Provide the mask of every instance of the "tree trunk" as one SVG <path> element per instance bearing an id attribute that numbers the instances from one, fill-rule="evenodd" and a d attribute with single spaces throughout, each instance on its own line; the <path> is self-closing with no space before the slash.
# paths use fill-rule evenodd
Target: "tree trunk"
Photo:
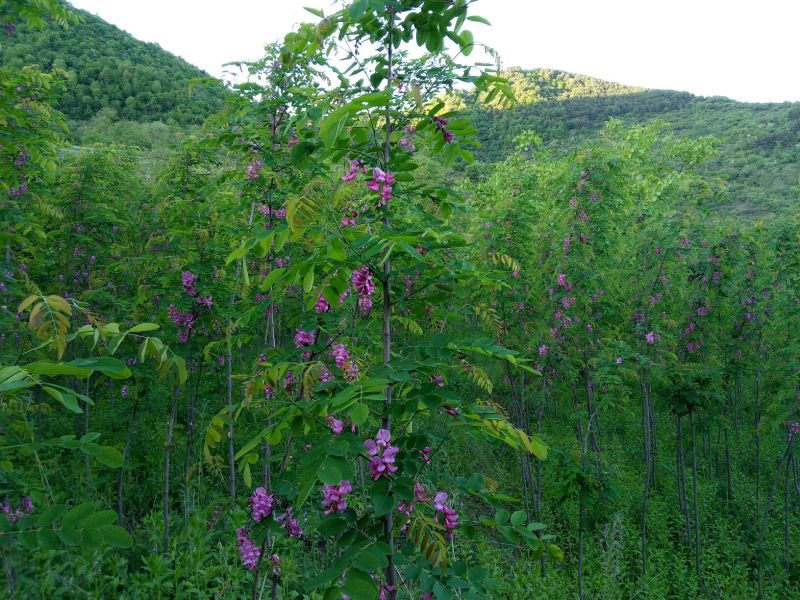
<path id="1" fill-rule="evenodd" d="M 164 446 L 164 465 L 163 488 L 163 503 L 162 507 L 163 517 L 162 551 L 167 554 L 169 550 L 170 534 L 170 461 L 174 430 L 174 426 L 177 414 L 177 408 L 181 390 L 181 385 L 177 384 L 173 394 L 167 433 Z"/>
<path id="2" fill-rule="evenodd" d="M 695 546 L 695 570 L 697 581 L 699 586 L 701 582 L 701 535 L 697 483 L 697 470 L 695 413 L 692 409 L 689 414 L 690 418 L 691 432 L 692 483 L 693 506 L 694 512 Z"/>
<path id="3" fill-rule="evenodd" d="M 120 522 L 125 525 L 127 521 L 124 509 L 124 497 L 125 463 L 132 443 L 138 409 L 138 397 L 134 397 L 131 417 L 128 428 L 128 432 L 122 453 L 123 461 L 123 465 L 120 469 L 118 480 L 118 503 L 117 508 Z"/>

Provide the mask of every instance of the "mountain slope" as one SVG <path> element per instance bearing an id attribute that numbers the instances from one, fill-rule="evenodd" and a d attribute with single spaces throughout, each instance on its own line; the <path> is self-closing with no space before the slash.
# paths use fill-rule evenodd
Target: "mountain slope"
<path id="1" fill-rule="evenodd" d="M 706 176 L 719 182 L 727 203 L 722 205 L 739 214 L 756 217 L 785 212 L 800 212 L 800 103 L 750 104 L 717 97 L 705 98 L 682 92 L 632 88 L 584 76 L 540 69 L 531 71 L 514 70 L 507 73 L 519 102 L 512 108 L 469 108 L 473 99 L 463 93 L 452 103 L 467 112 L 476 125 L 483 147 L 475 153 L 480 160 L 494 162 L 501 160 L 514 150 L 514 138 L 523 131 L 534 130 L 555 153 L 567 152 L 601 133 L 607 120 L 614 117 L 631 124 L 661 119 L 669 124 L 677 135 L 692 137 L 712 136 L 719 141 L 719 156 L 704 167 Z"/>
<path id="2" fill-rule="evenodd" d="M 64 28 L 50 22 L 42 29 L 31 29 L 20 23 L 15 35 L 4 36 L 0 44 L 0 64 L 13 68 L 36 64 L 45 70 L 61 69 L 67 72 L 66 88 L 57 107 L 73 120 L 87 120 L 105 108 L 113 109 L 120 118 L 131 121 L 160 121 L 178 124 L 198 124 L 222 105 L 225 92 L 221 85 L 202 71 L 156 45 L 142 42 L 103 20 L 84 11 L 73 9 L 83 21 Z M 210 85 L 191 86 L 191 81 L 204 78 Z"/>

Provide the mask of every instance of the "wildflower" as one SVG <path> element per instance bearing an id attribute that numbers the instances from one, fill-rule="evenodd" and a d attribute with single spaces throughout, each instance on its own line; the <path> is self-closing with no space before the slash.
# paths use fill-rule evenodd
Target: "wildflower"
<path id="1" fill-rule="evenodd" d="M 259 178 L 260 171 L 263 167 L 263 162 L 259 159 L 254 160 L 249 163 L 247 167 L 247 175 L 248 179 L 254 180 Z"/>
<path id="2" fill-rule="evenodd" d="M 342 369 L 345 365 L 349 358 L 349 353 L 344 345 L 340 344 L 333 345 L 332 357 L 335 361 L 338 368 Z"/>
<path id="3" fill-rule="evenodd" d="M 444 379 L 442 375 L 433 375 L 431 379 L 434 383 L 436 383 L 437 387 L 442 388 L 444 387 Z"/>
<path id="4" fill-rule="evenodd" d="M 333 434 L 338 435 L 342 433 L 344 429 L 344 422 L 341 420 L 335 418 L 331 415 L 327 415 L 327 420 L 330 428 Z"/>
<path id="5" fill-rule="evenodd" d="M 657 335 L 655 332 L 651 331 L 646 333 L 645 338 L 646 342 L 651 345 L 655 344 L 657 340 Z"/>
<path id="6" fill-rule="evenodd" d="M 120 395 L 123 399 L 128 397 L 129 390 L 127 385 L 123 385 L 120 390 Z"/>
<path id="7" fill-rule="evenodd" d="M 373 167 L 373 177 L 366 184 L 368 188 L 372 191 L 381 193 L 381 198 L 379 202 L 379 206 L 386 206 L 392 197 L 392 186 L 395 182 L 395 175 L 388 171 L 384 171 L 378 167 Z"/>
<path id="8" fill-rule="evenodd" d="M 261 553 L 260 548 L 250 540 L 247 536 L 250 532 L 244 528 L 239 528 L 237 531 L 237 545 L 243 565 L 252 571 L 257 567 Z"/>
<path id="9" fill-rule="evenodd" d="M 20 506 L 23 512 L 27 514 L 33 513 L 34 509 L 32 501 L 29 496 L 23 496 L 20 501 Z"/>
<path id="10" fill-rule="evenodd" d="M 366 168 L 363 162 L 355 159 L 351 161 L 350 169 L 348 173 L 342 177 L 343 181 L 347 182 L 355 180 L 357 177 L 359 172 L 366 173 Z"/>
<path id="11" fill-rule="evenodd" d="M 539 356 L 546 357 L 549 353 L 549 347 L 544 344 L 540 344 L 538 348 L 538 352 Z"/>
<path id="12" fill-rule="evenodd" d="M 296 347 L 300 348 L 313 345 L 316 337 L 314 333 L 305 331 L 301 328 L 298 328 L 294 339 Z"/>
<path id="13" fill-rule="evenodd" d="M 445 143 L 451 143 L 454 137 L 452 133 L 445 128 L 448 123 L 447 119 L 441 117 L 435 116 L 433 119 L 436 129 L 442 133 Z"/>
<path id="14" fill-rule="evenodd" d="M 249 499 L 249 505 L 252 517 L 257 523 L 272 514 L 275 499 L 273 494 L 267 494 L 265 488 L 261 487 L 257 487 Z"/>
<path id="15" fill-rule="evenodd" d="M 293 517 L 293 507 L 288 507 L 284 515 L 279 516 L 276 520 L 282 525 L 287 532 L 288 536 L 291 538 L 297 537 L 298 538 L 303 536 L 303 531 L 299 525 L 299 521 Z"/>
<path id="16" fill-rule="evenodd" d="M 623 358 L 621 357 L 617 357 L 615 361 L 616 364 L 619 365 L 623 364 Z"/>
<path id="17" fill-rule="evenodd" d="M 343 480 L 337 485 L 324 484 L 323 489 L 324 498 L 321 505 L 326 508 L 323 514 L 328 515 L 335 512 L 342 512 L 348 508 L 346 496 L 353 491 L 350 481 Z"/>
<path id="18" fill-rule="evenodd" d="M 424 464 L 430 464 L 431 459 L 430 455 L 432 450 L 431 447 L 424 447 L 420 452 L 421 458 Z"/>
<path id="19" fill-rule="evenodd" d="M 325 313 L 330 311 L 330 305 L 325 297 L 320 293 L 315 305 L 314 309 L 316 313 Z"/>
<path id="20" fill-rule="evenodd" d="M 184 271 L 182 274 L 182 285 L 186 293 L 191 296 L 197 296 L 197 291 L 195 285 L 198 279 L 198 275 L 194 274 L 190 271 Z"/>
<path id="21" fill-rule="evenodd" d="M 459 518 L 455 510 L 447 506 L 446 504 L 448 497 L 447 493 L 442 491 L 438 491 L 435 496 L 433 502 L 436 513 L 435 516 L 435 520 L 438 524 L 439 515 L 444 515 L 444 524 L 446 529 L 451 532 L 457 527 Z"/>
<path id="22" fill-rule="evenodd" d="M 372 306 L 371 296 L 374 294 L 376 287 L 373 281 L 367 265 L 364 265 L 352 272 L 352 283 L 358 295 L 359 299 L 358 303 L 363 312 L 369 312 Z"/>
<path id="23" fill-rule="evenodd" d="M 272 572 L 273 576 L 278 577 L 280 574 L 280 559 L 278 555 L 273 553 L 269 558 L 269 559 L 272 564 Z"/>
<path id="24" fill-rule="evenodd" d="M 382 429 L 377 432 L 375 439 L 371 439 L 365 440 L 364 445 L 370 458 L 369 465 L 374 482 L 383 476 L 387 477 L 399 469 L 394 464 L 399 448 L 390 445 L 391 434 L 387 429 Z"/>

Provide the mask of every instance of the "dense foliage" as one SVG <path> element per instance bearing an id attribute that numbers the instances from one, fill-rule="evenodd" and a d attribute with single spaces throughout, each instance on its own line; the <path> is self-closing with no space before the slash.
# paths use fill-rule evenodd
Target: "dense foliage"
<path id="1" fill-rule="evenodd" d="M 749 104 L 718 97 L 704 98 L 687 93 L 663 90 L 644 90 L 601 81 L 593 78 L 546 70 L 521 71 L 513 70 L 504 73 L 519 100 L 514 107 L 470 108 L 475 95 L 460 93 L 450 98 L 451 107 L 462 109 L 478 129 L 482 147 L 475 155 L 483 161 L 498 162 L 513 152 L 516 136 L 527 130 L 534 130 L 554 153 L 563 155 L 597 139 L 609 118 L 617 118 L 628 124 L 641 124 L 658 119 L 668 123 L 675 133 L 691 138 L 710 137 L 719 142 L 719 153 L 701 167 L 701 171 L 717 190 L 719 211 L 751 219 L 780 214 L 797 215 L 800 196 L 800 103 L 764 104 Z"/>
<path id="2" fill-rule="evenodd" d="M 142 42 L 88 12 L 71 9 L 69 14 L 80 19 L 63 29 L 57 21 L 45 20 L 44 26 L 31 28 L 25 20 L 15 25 L 15 35 L 4 35 L 0 44 L 0 63 L 9 68 L 19 69 L 27 65 L 38 65 L 44 70 L 62 70 L 66 88 L 55 103 L 56 107 L 72 120 L 88 120 L 102 109 L 111 109 L 120 119 L 130 121 L 158 121 L 169 124 L 199 124 L 213 112 L 221 107 L 225 93 L 221 85 L 197 68 L 166 52 L 157 45 Z"/>
<path id="3" fill-rule="evenodd" d="M 113 129 L 117 118 L 102 111 L 81 128 L 98 136 L 79 146 L 67 143 L 68 125 L 54 106 L 63 90 L 63 74 L 13 64 L 0 69 L 0 328 L 0 536 L 3 594 L 11 598 L 285 598 L 370 600 L 476 598 L 792 598 L 800 595 L 800 478 L 795 443 L 800 430 L 800 344 L 800 220 L 787 209 L 769 224 L 735 221 L 717 208 L 726 186 L 706 175 L 731 139 L 685 138 L 662 121 L 636 125 L 594 114 L 591 136 L 571 135 L 558 147 L 546 112 L 647 98 L 684 110 L 699 100 L 677 94 L 643 92 L 557 72 L 503 76 L 472 64 L 473 32 L 485 24 L 468 3 L 439 0 L 355 0 L 300 26 L 266 51 L 195 134 L 152 145 L 159 158 L 120 143 L 146 129 Z M 50 19 L 74 28 L 56 0 L 2 0 L 0 12 L 15 40 Z M 495 164 L 473 162 L 473 154 L 493 150 L 478 144 L 505 114 L 515 128 L 523 113 L 531 117 Z M 448 91 L 457 80 L 476 90 L 455 101 Z M 499 109 L 519 99 L 533 104 Z"/>

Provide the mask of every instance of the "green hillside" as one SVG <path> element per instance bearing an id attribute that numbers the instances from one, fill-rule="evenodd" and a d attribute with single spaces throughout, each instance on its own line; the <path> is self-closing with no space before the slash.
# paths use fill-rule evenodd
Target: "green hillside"
<path id="1" fill-rule="evenodd" d="M 711 136 L 718 142 L 719 155 L 704 166 L 705 175 L 719 182 L 719 192 L 729 210 L 753 217 L 798 210 L 800 174 L 800 103 L 744 103 L 718 97 L 704 98 L 685 92 L 633 88 L 584 76 L 542 69 L 527 71 L 515 70 L 506 73 L 518 102 L 511 108 L 499 107 L 468 109 L 474 99 L 466 94 L 459 95 L 452 105 L 463 107 L 475 124 L 483 147 L 475 153 L 479 159 L 490 163 L 502 160 L 514 150 L 514 137 L 527 130 L 532 130 L 556 153 L 565 154 L 600 134 L 608 119 L 617 118 L 628 124 L 639 124 L 658 119 L 665 121 L 678 136 L 696 138 Z"/>
<path id="2" fill-rule="evenodd" d="M 105 21 L 84 11 L 74 10 L 81 20 L 65 28 L 51 21 L 41 29 L 29 28 L 25 22 L 16 25 L 16 35 L 5 35 L 0 43 L 0 64 L 7 68 L 15 69 L 35 64 L 45 70 L 60 69 L 66 73 L 66 87 L 56 106 L 71 120 L 88 120 L 103 109 L 113 109 L 120 119 L 130 121 L 161 121 L 165 123 L 186 125 L 202 123 L 206 117 L 221 107 L 225 92 L 221 85 L 192 85 L 196 79 L 211 79 L 205 72 L 164 50 L 156 44 L 144 43 Z"/>

